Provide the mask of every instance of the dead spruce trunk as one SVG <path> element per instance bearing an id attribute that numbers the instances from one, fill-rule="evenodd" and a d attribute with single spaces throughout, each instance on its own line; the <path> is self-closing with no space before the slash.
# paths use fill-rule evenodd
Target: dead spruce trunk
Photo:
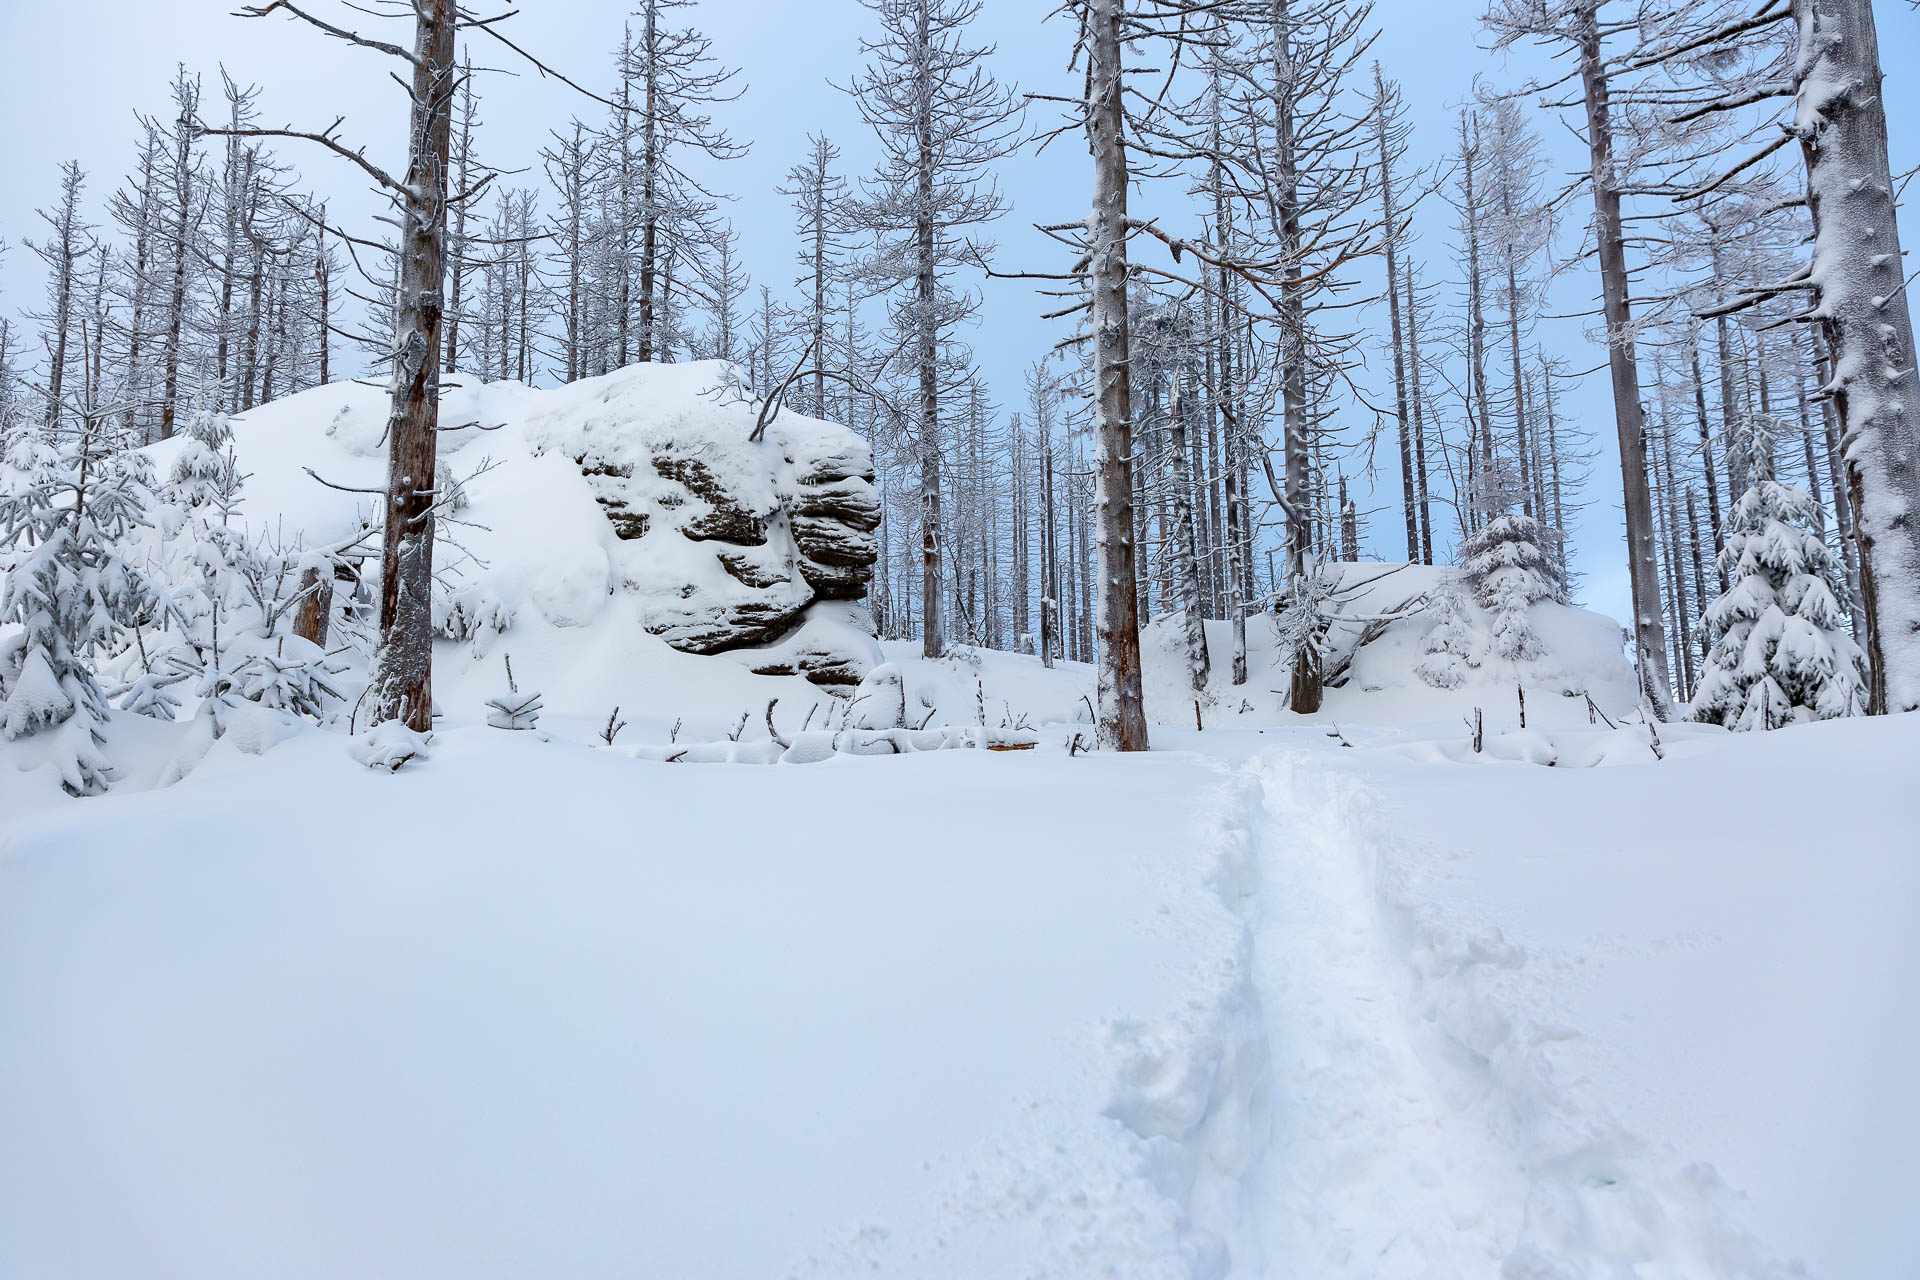
<path id="1" fill-rule="evenodd" d="M 454 69 L 455 0 L 417 0 L 409 162 L 401 196 L 402 216 L 396 330 L 388 426 L 389 466 L 382 562 L 381 639 L 373 685 L 372 720 L 402 719 L 415 732 L 431 731 L 433 505 L 436 461 L 444 251 Z"/>

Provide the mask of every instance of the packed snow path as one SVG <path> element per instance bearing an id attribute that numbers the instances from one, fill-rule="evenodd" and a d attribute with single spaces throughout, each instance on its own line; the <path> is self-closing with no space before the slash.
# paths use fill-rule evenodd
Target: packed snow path
<path id="1" fill-rule="evenodd" d="M 1382 1277 L 1495 1273 L 1515 1232 L 1522 1194 L 1510 1154 L 1477 1109 L 1463 1107 L 1475 1082 L 1433 1060 L 1432 1046 L 1419 1044 L 1413 971 L 1389 933 L 1359 817 L 1364 795 L 1350 778 L 1316 770 L 1293 755 L 1275 754 L 1251 762 L 1261 806 L 1255 843 L 1260 869 L 1255 975 L 1269 1029 L 1275 1109 L 1270 1152 L 1254 1194 L 1265 1275 L 1282 1276 L 1349 1274 Z"/>
<path id="2" fill-rule="evenodd" d="M 1377 818 L 1383 801 L 1361 777 L 1302 752 L 1271 752 L 1245 766 L 1257 781 L 1261 813 L 1254 823 L 1259 882 L 1254 967 L 1273 1063 L 1274 1128 L 1249 1199 L 1262 1257 L 1246 1275 L 1375 1277 L 1502 1276 L 1512 1280 L 1561 1280 L 1607 1276 L 1720 1278 L 1776 1275 L 1730 1217 L 1724 1191 L 1708 1169 L 1667 1170 L 1606 1116 L 1587 1116 L 1540 1050 L 1579 1032 L 1533 1019 L 1540 1011 L 1518 1003 L 1529 958 L 1495 928 L 1452 918 L 1407 894 L 1398 838 Z"/>

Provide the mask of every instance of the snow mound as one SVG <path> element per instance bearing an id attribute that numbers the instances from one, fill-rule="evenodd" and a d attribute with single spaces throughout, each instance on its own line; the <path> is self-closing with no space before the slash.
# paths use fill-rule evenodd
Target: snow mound
<path id="1" fill-rule="evenodd" d="M 1387 563 L 1343 563 L 1326 566 L 1337 580 L 1332 599 L 1337 615 L 1329 626 L 1326 698 L 1314 722 L 1369 724 L 1457 724 L 1476 707 L 1512 707 L 1522 686 L 1527 690 L 1529 723 L 1587 724 L 1589 698 L 1616 720 L 1634 708 L 1637 694 L 1619 623 L 1599 613 L 1542 599 L 1526 606 L 1527 617 L 1545 652 L 1540 657 L 1513 661 L 1492 653 L 1493 613 L 1465 597 L 1457 601 L 1476 658 L 1472 665 L 1461 664 L 1459 684 L 1438 689 L 1420 675 L 1427 639 L 1442 617 L 1424 602 L 1457 581 L 1455 571 L 1444 567 Z M 1222 722 L 1266 723 L 1285 710 L 1287 653 L 1280 641 L 1276 615 L 1262 613 L 1247 618 L 1247 683 L 1231 685 L 1231 627 L 1223 621 L 1206 622 L 1211 669 L 1207 690 L 1198 698 L 1205 727 Z M 1194 728 L 1196 696 L 1188 684 L 1183 623 L 1178 613 L 1154 618 L 1142 633 L 1146 706 L 1150 722 L 1187 729 Z"/>

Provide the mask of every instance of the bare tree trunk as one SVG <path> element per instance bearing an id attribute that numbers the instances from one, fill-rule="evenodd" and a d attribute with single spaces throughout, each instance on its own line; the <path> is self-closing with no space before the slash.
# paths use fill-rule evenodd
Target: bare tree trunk
<path id="1" fill-rule="evenodd" d="M 1701 367 L 1697 332 L 1691 345 L 1691 369 L 1697 425 L 1704 472 L 1707 504 L 1720 591 L 1724 592 L 1729 585 L 1724 569 L 1718 565 L 1718 553 L 1724 544 L 1724 536 L 1713 452 L 1712 434 L 1710 429 Z"/>
<path id="2" fill-rule="evenodd" d="M 1560 567 L 1563 583 L 1570 577 L 1565 532 L 1566 528 L 1561 463 L 1557 442 L 1557 428 L 1552 381 L 1554 374 L 1541 354 L 1542 398 L 1547 436 L 1547 465 L 1550 470 L 1551 521 L 1554 527 L 1562 535 L 1556 539 L 1556 556 Z M 1543 516 L 1546 510 L 1543 502 Z"/>
<path id="3" fill-rule="evenodd" d="M 418 0 L 411 95 L 409 165 L 403 187 L 399 290 L 389 423 L 389 470 L 382 566 L 381 639 L 374 679 L 373 722 L 399 719 L 418 733 L 432 730 L 432 643 L 431 594 L 443 280 L 457 0 Z"/>
<path id="4" fill-rule="evenodd" d="M 1916 383 L 1914 338 L 1889 162 L 1881 66 L 1870 0 L 1792 0 L 1801 42 L 1796 64 L 1796 125 L 1808 169 L 1808 200 L 1816 234 L 1811 277 L 1818 317 L 1832 355 L 1831 389 L 1841 421 L 1841 447 L 1855 520 L 1868 659 L 1870 712 L 1888 713 L 1920 709 L 1920 383 Z"/>
<path id="5" fill-rule="evenodd" d="M 1041 559 L 1041 582 L 1040 649 L 1043 666 L 1053 668 L 1059 629 L 1059 599 L 1060 595 L 1055 510 L 1054 468 L 1052 439 L 1050 433 L 1043 443 L 1043 517 Z"/>
<path id="6" fill-rule="evenodd" d="M 1485 356 L 1485 314 L 1480 251 L 1480 211 L 1475 179 L 1478 142 L 1477 123 L 1470 141 L 1468 115 L 1463 112 L 1460 124 L 1466 246 L 1468 257 L 1468 304 L 1469 398 L 1478 416 L 1469 418 L 1477 433 L 1479 491 L 1470 494 L 1471 528 L 1478 529 L 1495 514 L 1493 437 Z"/>
<path id="7" fill-rule="evenodd" d="M 1280 337 L 1287 535 L 1287 588 L 1296 601 L 1306 598 L 1309 578 L 1314 571 L 1313 506 L 1310 485 L 1310 430 L 1306 363 L 1307 351 L 1300 254 L 1302 240 L 1294 132 L 1294 104 L 1287 90 L 1294 78 L 1287 0 L 1273 0 L 1270 50 L 1275 80 L 1274 126 L 1276 218 L 1285 265 L 1281 285 Z M 1322 698 L 1322 662 L 1316 646 L 1303 643 L 1292 656 L 1289 707 L 1297 713 L 1310 714 L 1319 710 Z"/>
<path id="8" fill-rule="evenodd" d="M 1196 552 L 1193 489 L 1188 460 L 1183 383 L 1178 371 L 1174 377 L 1169 418 L 1173 510 L 1172 555 L 1181 598 L 1191 686 L 1195 693 L 1204 693 L 1210 676 L 1210 660 L 1205 632 Z"/>
<path id="9" fill-rule="evenodd" d="M 1429 480 L 1423 418 L 1423 381 L 1418 338 L 1419 326 L 1413 269 L 1409 266 L 1407 273 L 1407 334 L 1413 438 L 1420 537 L 1419 563 L 1430 565 L 1434 564 Z"/>
<path id="10" fill-rule="evenodd" d="M 1865 607 L 1862 593 L 1858 550 L 1844 461 L 1840 445 L 1841 432 L 1838 413 L 1833 398 L 1828 396 L 1821 399 L 1827 463 L 1834 500 L 1837 528 L 1849 595 L 1850 620 L 1857 641 L 1865 632 Z M 1831 380 L 1831 366 L 1818 326 L 1809 326 L 1814 346 L 1814 373 L 1823 386 Z"/>
<path id="11" fill-rule="evenodd" d="M 1647 470 L 1645 429 L 1628 296 L 1629 289 L 1618 186 L 1613 161 L 1609 93 L 1602 57 L 1596 0 L 1582 0 L 1580 36 L 1580 72 L 1584 91 L 1596 216 L 1596 232 L 1621 467 L 1636 650 L 1641 688 L 1654 715 L 1663 720 L 1671 715 L 1670 679 L 1665 656 L 1666 645 L 1660 607 Z"/>
<path id="12" fill-rule="evenodd" d="M 1719 385 L 1722 444 L 1726 457 L 1728 480 L 1727 500 L 1730 508 L 1748 488 L 1742 451 L 1736 442 L 1741 438 L 1738 428 L 1739 400 L 1734 379 L 1732 345 L 1729 335 L 1727 316 L 1721 315 L 1715 318 L 1717 365 Z M 1723 294 L 1736 286 L 1724 279 L 1718 234 L 1716 229 L 1710 239 L 1711 269 L 1717 287 Z"/>
<path id="13" fill-rule="evenodd" d="M 316 234 L 315 282 L 317 311 L 318 365 L 318 381 L 321 386 L 330 382 L 330 338 L 331 272 L 324 230 Z M 324 204 L 319 208 L 318 221 L 324 228 L 326 213 Z"/>
<path id="14" fill-rule="evenodd" d="M 172 177 L 173 181 L 174 219 L 171 235 L 173 257 L 166 332 L 163 344 L 163 382 L 159 438 L 171 438 L 176 414 L 181 335 L 184 316 L 193 200 L 192 177 L 194 170 L 192 147 L 198 104 L 198 85 L 182 75 L 176 86 L 176 96 L 181 115 L 176 122 Z"/>
<path id="15" fill-rule="evenodd" d="M 1227 615 L 1231 630 L 1231 682 L 1235 687 L 1246 684 L 1246 598 L 1240 561 L 1246 536 L 1242 490 L 1244 475 L 1240 462 L 1245 448 L 1235 379 L 1234 342 L 1235 312 L 1228 272 L 1224 266 L 1219 269 L 1218 326 L 1217 338 L 1219 383 L 1215 393 L 1222 419 L 1222 461 L 1224 518 L 1223 575 Z M 1218 85 L 1214 90 L 1213 192 L 1215 199 L 1215 234 L 1223 254 L 1230 253 L 1233 221 L 1220 163 Z"/>
<path id="16" fill-rule="evenodd" d="M 1100 745 L 1112 750 L 1139 751 L 1149 747 L 1142 691 L 1132 498 L 1132 440 L 1127 235 L 1128 165 L 1125 149 L 1121 27 L 1124 17 L 1122 0 L 1087 0 L 1089 93 L 1087 131 L 1094 169 L 1093 200 L 1088 225 L 1096 416 L 1095 496 L 1099 577 L 1096 615 Z"/>
<path id="17" fill-rule="evenodd" d="M 655 358 L 655 330 L 654 300 L 657 264 L 659 219 L 658 203 L 659 187 L 658 62 L 658 0 L 644 0 L 643 46 L 645 60 L 644 85 L 642 180 L 642 236 L 640 270 L 639 332 L 637 358 L 642 364 Z"/>
<path id="18" fill-rule="evenodd" d="M 76 266 L 83 253 L 78 203 L 84 177 L 76 162 L 69 162 L 63 168 L 62 199 L 58 216 L 52 220 L 56 238 L 41 249 L 41 255 L 53 268 L 53 293 L 50 317 L 51 339 L 44 424 L 50 428 L 58 422 L 62 408 L 63 389 L 68 357 Z"/>
<path id="19" fill-rule="evenodd" d="M 302 571 L 299 583 L 301 598 L 296 614 L 294 630 L 295 634 L 324 649 L 327 641 L 333 590 L 332 570 L 323 565 L 311 565 Z"/>
<path id="20" fill-rule="evenodd" d="M 1688 539 L 1692 561 L 1694 594 L 1695 601 L 1703 605 L 1707 599 L 1707 583 L 1701 546 L 1697 506 L 1693 488 L 1690 484 L 1686 490 L 1686 500 L 1689 535 Z M 1701 625 L 1705 626 L 1703 618 Z"/>
<path id="21" fill-rule="evenodd" d="M 1675 645 L 1679 661 L 1682 695 L 1690 700 L 1695 684 L 1692 639 L 1693 608 L 1690 601 L 1681 549 L 1672 450 L 1672 441 L 1663 400 L 1660 428 L 1660 459 L 1662 470 L 1664 514 L 1667 530 L 1667 562 L 1674 600 L 1677 635 Z"/>
<path id="22" fill-rule="evenodd" d="M 1398 217 L 1391 167 L 1391 143 L 1387 93 L 1380 65 L 1374 64 L 1376 132 L 1380 159 L 1383 214 L 1383 241 L 1393 362 L 1394 382 L 1408 562 L 1420 560 L 1419 533 L 1407 397 L 1406 366 L 1398 278 Z"/>
<path id="23" fill-rule="evenodd" d="M 445 371 L 450 374 L 457 372 L 460 357 L 459 338 L 467 248 L 466 225 L 468 199 L 459 199 L 450 210 L 453 222 L 449 256 L 449 285 L 446 312 Z M 470 55 L 461 71 L 458 141 L 452 144 L 453 186 L 456 194 L 466 194 L 471 186 L 472 137 L 475 109 L 472 81 L 473 71 Z"/>

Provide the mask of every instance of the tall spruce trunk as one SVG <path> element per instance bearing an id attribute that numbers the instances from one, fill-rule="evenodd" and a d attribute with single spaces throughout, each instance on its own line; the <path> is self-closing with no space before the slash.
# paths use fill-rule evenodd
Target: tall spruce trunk
<path id="1" fill-rule="evenodd" d="M 1051 433 L 1043 443 L 1043 518 L 1041 554 L 1040 649 L 1043 666 L 1052 669 L 1059 640 L 1059 600 L 1060 594 L 1055 512 L 1054 466 Z"/>
<path id="2" fill-rule="evenodd" d="M 943 541 L 940 463 L 938 339 L 933 314 L 936 286 L 936 251 L 933 215 L 935 192 L 934 122 L 932 118 L 930 25 L 927 6 L 918 7 L 916 34 L 916 183 L 917 189 L 915 238 L 916 360 L 920 406 L 918 449 L 921 468 L 920 491 L 923 543 L 923 656 L 939 658 L 945 650 L 945 618 L 941 603 L 943 592 Z"/>
<path id="3" fill-rule="evenodd" d="M 1841 423 L 1840 441 L 1855 522 L 1869 679 L 1869 711 L 1881 714 L 1920 709 L 1920 396 L 1910 307 L 1899 241 L 1876 32 L 1870 0 L 1793 0 L 1792 11 L 1801 36 L 1796 63 L 1796 125 L 1808 170 L 1808 199 L 1815 232 L 1811 279 L 1817 291 L 1815 312 L 1831 356 L 1830 387 Z"/>
<path id="4" fill-rule="evenodd" d="M 1219 268 L 1217 352 L 1219 383 L 1214 396 L 1221 416 L 1221 458 L 1224 541 L 1222 552 L 1222 581 L 1231 636 L 1231 684 L 1239 686 L 1246 684 L 1246 602 L 1241 562 L 1245 530 L 1243 499 L 1244 470 L 1240 463 L 1245 449 L 1235 382 L 1233 289 L 1225 266 Z M 1221 114 L 1218 76 L 1212 84 L 1212 161 L 1211 184 L 1214 200 L 1215 233 L 1223 256 L 1231 251 L 1233 221 L 1221 161 Z"/>
<path id="5" fill-rule="evenodd" d="M 314 271 L 318 355 L 317 385 L 326 385 L 330 380 L 330 342 L 331 274 L 324 231 L 316 234 L 316 251 Z M 323 203 L 318 210 L 318 221 L 324 228 L 327 209 Z"/>
<path id="6" fill-rule="evenodd" d="M 1657 574 L 1646 453 L 1646 436 L 1631 318 L 1619 188 L 1613 169 L 1609 89 L 1603 66 L 1596 0 L 1584 0 L 1581 11 L 1580 65 L 1591 154 L 1596 231 L 1621 469 L 1637 666 L 1642 691 L 1655 717 L 1666 720 L 1671 715 L 1671 688 Z"/>
<path id="7" fill-rule="evenodd" d="M 1125 154 L 1122 46 L 1123 0 L 1088 0 L 1086 12 L 1089 59 L 1087 133 L 1094 171 L 1092 210 L 1088 221 L 1096 444 L 1094 464 L 1098 582 L 1094 587 L 1098 690 L 1098 742 L 1109 750 L 1140 751 L 1149 747 L 1142 690 L 1134 541 L 1127 233 L 1128 162 Z"/>
<path id="8" fill-rule="evenodd" d="M 1710 527 L 1720 590 L 1724 593 L 1729 584 L 1724 568 L 1719 566 L 1718 553 L 1722 548 L 1724 535 L 1710 428 L 1700 359 L 1698 335 L 1696 331 L 1691 344 L 1691 372 L 1697 425 L 1703 466 Z"/>
<path id="9" fill-rule="evenodd" d="M 1172 467 L 1173 534 L 1172 558 L 1182 606 L 1191 688 L 1196 694 L 1204 693 L 1210 676 L 1210 660 L 1205 633 L 1197 555 L 1192 480 L 1189 463 L 1183 379 L 1176 373 L 1173 383 L 1169 414 L 1170 456 Z"/>
<path id="10" fill-rule="evenodd" d="M 1407 269 L 1407 338 L 1411 418 L 1419 524 L 1420 550 L 1418 562 L 1427 565 L 1434 563 L 1423 406 L 1424 393 L 1419 343 L 1419 320 L 1413 268 Z"/>
<path id="11" fill-rule="evenodd" d="M 659 248 L 658 244 L 659 214 L 658 210 L 660 149 L 657 113 L 658 107 L 658 0 L 645 0 L 643 46 L 645 60 L 644 83 L 642 186 L 642 230 L 637 358 L 641 364 L 655 360 L 655 298 Z"/>
<path id="12" fill-rule="evenodd" d="M 1304 303 L 1300 261 L 1302 234 L 1295 152 L 1292 54 L 1289 31 L 1288 0 L 1273 0 L 1270 53 L 1274 77 L 1275 217 L 1285 264 L 1280 289 L 1281 392 L 1283 414 L 1287 543 L 1287 590 L 1296 603 L 1309 596 L 1309 580 L 1314 571 L 1313 506 L 1310 490 L 1309 423 Z M 1291 657 L 1289 707 L 1299 714 L 1318 712 L 1322 699 L 1322 658 L 1315 643 L 1302 644 Z"/>
<path id="13" fill-rule="evenodd" d="M 1387 99 L 1382 72 L 1376 61 L 1373 67 L 1377 107 L 1375 125 L 1380 157 L 1383 216 L 1383 241 L 1393 362 L 1393 371 L 1408 562 L 1414 563 L 1420 560 L 1419 531 L 1407 394 L 1406 366 L 1398 278 L 1398 214 L 1394 201 Z"/>
<path id="14" fill-rule="evenodd" d="M 182 118 L 176 126 L 172 176 L 173 180 L 174 219 L 171 231 L 172 268 L 169 289 L 167 323 L 162 348 L 162 391 L 159 436 L 165 440 L 173 435 L 176 417 L 182 334 L 187 288 L 187 263 L 193 250 L 190 246 L 193 196 L 192 187 L 192 153 L 193 131 L 188 125 L 197 106 L 197 95 L 182 102 Z"/>
<path id="15" fill-rule="evenodd" d="M 1475 182 L 1475 159 L 1477 155 L 1477 124 L 1472 143 L 1469 139 L 1469 117 L 1463 112 L 1460 124 L 1466 244 L 1468 255 L 1468 325 L 1469 375 L 1468 399 L 1476 415 L 1469 419 L 1478 440 L 1480 491 L 1469 495 L 1472 528 L 1478 529 L 1496 514 L 1493 508 L 1493 436 L 1485 359 L 1486 329 L 1481 254 L 1480 212 Z"/>
<path id="16" fill-rule="evenodd" d="M 468 200 L 460 199 L 452 210 L 453 225 L 450 252 L 450 277 L 446 310 L 445 371 L 450 374 L 457 372 L 459 357 L 459 327 L 462 316 L 463 287 L 467 252 L 466 220 Z M 472 87 L 472 64 L 469 56 L 464 65 L 461 86 L 460 128 L 457 142 L 453 147 L 455 194 L 467 193 L 471 183 L 471 138 L 474 109 Z"/>
<path id="17" fill-rule="evenodd" d="M 1842 451 L 1839 415 L 1832 396 L 1822 396 L 1821 412 L 1824 429 L 1825 453 L 1834 501 L 1838 537 L 1849 595 L 1849 612 L 1852 629 L 1857 642 L 1865 633 L 1865 610 L 1851 501 Z M 1814 345 L 1813 370 L 1823 388 L 1831 379 L 1830 364 L 1817 326 L 1809 326 Z"/>
<path id="18" fill-rule="evenodd" d="M 389 422 L 389 470 L 382 566 L 381 639 L 374 679 L 373 722 L 400 719 L 418 733 L 432 730 L 431 662 L 433 633 L 431 607 L 435 480 L 445 247 L 456 0 L 417 0 L 408 170 L 403 186 L 399 276 Z"/>

